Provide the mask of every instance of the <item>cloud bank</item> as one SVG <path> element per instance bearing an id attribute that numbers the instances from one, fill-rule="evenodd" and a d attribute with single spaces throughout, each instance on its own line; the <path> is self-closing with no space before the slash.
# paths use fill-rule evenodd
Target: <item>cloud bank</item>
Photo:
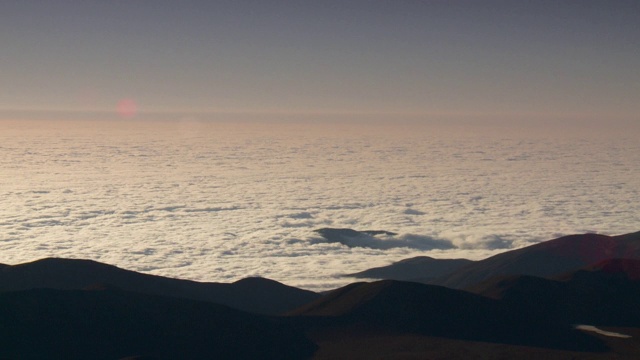
<path id="1" fill-rule="evenodd" d="M 203 281 L 233 281 L 253 274 L 320 291 L 345 284 L 339 274 L 356 272 L 415 256 L 484 258 L 508 248 L 515 248 L 565 234 L 589 232 L 616 234 L 638 231 L 640 214 L 640 144 L 634 139 L 572 139 L 544 140 L 495 135 L 487 138 L 422 131 L 396 132 L 371 128 L 299 127 L 269 124 L 245 125 L 201 123 L 196 131 L 181 123 L 108 123 L 87 121 L 64 126 L 55 122 L 6 126 L 0 136 L 0 263 L 13 264 L 50 256 L 88 258 L 139 271 Z M 325 238 L 312 231 L 320 228 L 349 229 L 383 229 L 394 233 Z"/>

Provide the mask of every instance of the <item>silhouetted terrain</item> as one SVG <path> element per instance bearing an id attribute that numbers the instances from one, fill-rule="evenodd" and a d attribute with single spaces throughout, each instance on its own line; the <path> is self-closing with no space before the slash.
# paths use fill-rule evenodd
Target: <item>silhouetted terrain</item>
<path id="1" fill-rule="evenodd" d="M 156 359 L 281 358 L 298 359 L 310 356 L 316 348 L 304 335 L 267 317 L 246 313 L 220 305 L 184 299 L 148 295 L 107 288 L 99 290 L 64 290 L 42 289 L 4 293 L 0 294 L 0 358 L 23 359 L 117 359 L 129 356 L 151 356 Z"/>
<path id="2" fill-rule="evenodd" d="M 448 274 L 461 267 L 469 264 L 474 261 L 466 259 L 437 259 L 426 256 L 417 256 L 419 257 L 410 258 L 399 261 L 387 266 L 373 268 L 357 273 L 344 275 L 359 278 L 364 278 L 411 281 L 426 282 L 431 280 Z"/>
<path id="3" fill-rule="evenodd" d="M 521 309 L 516 311 L 527 311 L 539 318 L 545 318 L 562 321 L 566 323 L 589 324 L 613 326 L 640 327 L 640 308 L 637 304 L 640 298 L 640 281 L 635 277 L 640 266 L 640 261 L 625 259 L 613 259 L 559 276 L 560 281 L 523 275 L 490 279 L 469 289 L 476 293 L 494 298 L 501 299 L 503 303 L 508 303 L 510 309 Z"/>
<path id="4" fill-rule="evenodd" d="M 593 234 L 571 235 L 495 255 L 489 258 L 466 265 L 449 274 L 429 282 L 431 283 L 452 288 L 463 289 L 496 276 L 521 275 L 528 275 L 548 278 L 577 269 L 592 265 L 605 260 L 616 258 L 640 259 L 640 232 L 617 236 L 609 236 Z"/>
<path id="5" fill-rule="evenodd" d="M 640 259 L 631 259 L 625 258 L 623 259 L 609 259 L 595 264 L 582 269 L 585 271 L 600 272 L 604 274 L 609 274 L 613 275 L 616 274 L 627 278 L 630 280 L 640 280 Z M 560 275 L 557 279 L 563 279 Z"/>
<path id="6" fill-rule="evenodd" d="M 283 285 L 267 279 L 249 278 L 230 284 L 202 283 L 146 275 L 87 260 L 46 259 L 26 264 L 0 267 L 0 358 L 18 359 L 173 359 L 223 359 L 388 358 L 456 358 L 635 359 L 640 355 L 640 261 L 638 254 L 640 233 L 612 237 L 588 234 L 565 237 L 501 254 L 478 262 L 462 261 L 460 268 L 441 278 L 459 285 L 468 284 L 464 290 L 428 284 L 390 280 L 354 283 L 321 295 Z M 420 257 L 395 264 L 379 271 L 399 271 L 400 275 L 410 275 L 412 266 L 419 271 L 426 266 L 460 264 Z M 577 324 L 590 325 L 629 336 L 617 338 L 576 328 Z M 287 310 L 287 316 L 268 316 L 255 313 L 274 313 Z M 247 309 L 254 313 L 237 310 L 221 304 Z"/>
<path id="7" fill-rule="evenodd" d="M 82 289 L 95 284 L 109 284 L 124 290 L 150 294 L 176 297 L 213 302 L 252 312 L 266 314 L 276 314 L 285 312 L 300 306 L 319 297 L 317 293 L 288 286 L 272 280 L 261 278 L 248 278 L 230 284 L 224 283 L 205 283 L 144 274 L 89 260 L 50 258 L 27 263 L 0 268 L 0 292 L 45 288 L 56 289 Z"/>
<path id="8" fill-rule="evenodd" d="M 312 358 L 316 360 L 333 359 L 353 359 L 357 360 L 386 359 L 422 360 L 427 359 L 456 359 L 509 360 L 513 359 L 526 360 L 637 360 L 640 353 L 640 329 L 622 328 L 610 328 L 606 330 L 619 331 L 632 335 L 630 339 L 614 338 L 596 334 L 589 334 L 604 343 L 613 350 L 605 352 L 593 352 L 561 350 L 538 347 L 456 339 L 416 334 L 388 334 L 381 333 L 375 334 L 350 329 L 342 332 L 338 330 L 313 332 L 310 337 L 320 347 Z"/>
<path id="9" fill-rule="evenodd" d="M 335 290 L 322 298 L 291 313 L 290 315 L 312 317 L 311 323 L 320 328 L 350 328 L 356 332 L 364 330 L 387 334 L 418 334 L 458 339 L 544 347 L 568 350 L 593 351 L 603 351 L 607 348 L 599 341 L 572 328 L 571 324 L 549 318 L 541 319 L 517 308 L 512 309 L 510 303 L 472 294 L 468 292 L 441 287 L 410 282 L 386 280 L 370 283 L 357 283 Z"/>

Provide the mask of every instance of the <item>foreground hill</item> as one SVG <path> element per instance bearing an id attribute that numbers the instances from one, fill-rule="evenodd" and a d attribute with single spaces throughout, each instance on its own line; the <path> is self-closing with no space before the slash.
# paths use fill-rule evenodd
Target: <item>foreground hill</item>
<path id="1" fill-rule="evenodd" d="M 606 330 L 626 333 L 632 336 L 628 339 L 614 338 L 592 333 L 590 334 L 609 347 L 611 351 L 601 352 L 591 352 L 564 350 L 509 344 L 455 339 L 417 334 L 375 334 L 351 331 L 341 333 L 337 331 L 319 331 L 312 334 L 311 338 L 319 347 L 313 358 L 314 360 L 345 359 L 356 360 L 389 359 L 417 360 L 432 359 L 446 360 L 455 359 L 512 360 L 532 360 L 638 360 L 640 352 L 640 329 L 622 328 L 606 328 Z"/>
<path id="2" fill-rule="evenodd" d="M 609 236 L 594 234 L 571 235 L 543 242 L 523 248 L 502 253 L 461 267 L 449 274 L 431 281 L 429 283 L 458 289 L 467 288 L 493 277 L 515 275 L 526 275 L 549 278 L 577 269 L 592 265 L 602 261 L 614 258 L 640 259 L 640 232 L 617 236 Z"/>
<path id="3" fill-rule="evenodd" d="M 16 291 L 43 288 L 67 290 L 87 288 L 95 284 L 108 284 L 127 291 L 205 301 L 222 304 L 246 311 L 265 314 L 279 314 L 298 307 L 316 299 L 321 296 L 313 292 L 288 286 L 272 280 L 261 278 L 248 278 L 232 283 L 205 283 L 144 274 L 89 260 L 49 258 L 23 264 L 0 267 L 0 292 Z"/>
<path id="4" fill-rule="evenodd" d="M 243 312 L 220 305 L 177 298 L 147 295 L 108 288 L 100 288 L 92 290 L 64 290 L 42 289 L 12 292 L 0 294 L 0 337 L 2 341 L 0 348 L 0 358 L 19 359 L 115 359 L 138 356 L 156 359 L 250 359 L 267 358 L 298 359 L 310 357 L 317 348 L 304 335 L 280 323 L 275 319 Z"/>
<path id="5" fill-rule="evenodd" d="M 26 264 L 0 267 L 0 358 L 36 359 L 41 358 L 99 358 L 119 359 L 127 357 L 206 359 L 211 358 L 381 358 L 470 358 L 621 359 L 637 359 L 640 355 L 640 259 L 638 255 L 640 233 L 612 237 L 592 234 L 564 237 L 464 265 L 440 278 L 466 284 L 463 290 L 440 286 L 392 280 L 352 284 L 328 293 L 323 296 L 260 278 L 248 278 L 232 284 L 201 283 L 142 274 L 87 260 L 46 259 Z M 287 316 L 273 317 L 256 314 L 286 312 Z M 248 309 L 254 313 L 243 312 L 217 303 Z M 609 337 L 605 331 L 623 334 L 618 337 Z M 595 326 L 578 329 L 575 324 Z M 434 263 L 427 258 L 416 262 Z"/>
<path id="6" fill-rule="evenodd" d="M 605 276 L 619 276 L 634 281 L 640 280 L 640 259 L 626 259 L 611 259 L 603 261 L 587 267 L 581 270 L 589 272 L 600 273 Z M 563 276 L 558 276 L 557 279 L 563 279 Z M 568 277 L 572 277 L 572 273 L 568 273 Z"/>
<path id="7" fill-rule="evenodd" d="M 438 286 L 391 280 L 352 284 L 314 298 L 286 315 L 277 317 L 245 312 L 211 302 L 143 293 L 187 291 L 179 287 L 223 285 L 197 283 L 139 274 L 92 261 L 48 259 L 42 261 L 0 269 L 0 334 L 0 358 L 21 359 L 173 359 L 233 359 L 382 358 L 466 358 L 635 359 L 640 355 L 640 312 L 636 304 L 640 296 L 640 281 L 637 277 L 640 261 L 629 259 L 610 259 L 548 279 L 522 275 L 493 278 L 475 286 L 475 293 Z M 253 302 L 272 297 L 273 282 L 255 277 L 226 285 Z M 632 336 L 614 338 L 585 329 L 577 330 L 575 324 L 593 325 L 601 329 Z M 112 285 L 119 282 L 134 288 L 131 292 Z M 57 287 L 70 286 L 84 289 L 53 289 Z M 47 283 L 49 288 L 36 287 Z M 282 285 L 275 282 L 277 291 Z"/>
<path id="8" fill-rule="evenodd" d="M 605 351 L 606 347 L 598 340 L 573 329 L 573 325 L 550 318 L 540 318 L 518 308 L 510 308 L 511 304 L 500 300 L 496 300 L 463 291 L 416 283 L 386 280 L 370 283 L 357 283 L 335 290 L 316 301 L 292 312 L 291 316 L 306 317 L 317 333 L 327 334 L 328 330 L 342 329 L 345 334 L 416 334 L 462 340 L 542 347 L 555 349 L 589 351 Z"/>
<path id="9" fill-rule="evenodd" d="M 473 260 L 463 259 L 437 259 L 426 256 L 419 256 L 399 261 L 387 266 L 372 268 L 361 272 L 344 275 L 351 277 L 360 278 L 381 279 L 411 281 L 427 282 L 439 277 L 446 275 L 466 265 L 473 263 Z"/>
<path id="10" fill-rule="evenodd" d="M 497 299 L 508 305 L 505 308 L 529 312 L 540 318 L 547 318 L 575 324 L 590 324 L 608 326 L 640 327 L 640 309 L 637 305 L 640 298 L 640 280 L 637 276 L 640 265 L 640 260 L 620 259 L 611 259 L 591 266 L 564 274 L 554 279 L 547 279 L 523 275 L 493 278 L 475 286 L 469 290 L 482 295 Z"/>

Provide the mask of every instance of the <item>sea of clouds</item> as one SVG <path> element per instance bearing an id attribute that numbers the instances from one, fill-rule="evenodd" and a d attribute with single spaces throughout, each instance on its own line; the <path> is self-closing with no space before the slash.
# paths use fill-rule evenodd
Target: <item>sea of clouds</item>
<path id="1" fill-rule="evenodd" d="M 226 282 L 257 275 L 314 290 L 325 290 L 353 281 L 340 276 L 414 256 L 483 258 L 499 252 L 572 233 L 596 232 L 613 235 L 640 230 L 640 145 L 635 138 L 514 136 L 488 133 L 479 134 L 423 128 L 396 130 L 381 126 L 310 125 L 185 122 L 24 122 L 3 123 L 0 145 L 0 263 L 13 264 L 51 256 L 92 259 L 143 272 L 197 280 Z M 313 230 L 322 228 L 348 228 L 358 230 L 383 230 L 395 233 L 329 240 Z"/>

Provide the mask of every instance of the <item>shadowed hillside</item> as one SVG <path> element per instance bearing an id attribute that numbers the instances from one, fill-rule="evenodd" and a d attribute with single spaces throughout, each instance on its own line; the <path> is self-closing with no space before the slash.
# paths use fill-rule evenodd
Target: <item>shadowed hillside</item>
<path id="1" fill-rule="evenodd" d="M 399 261 L 387 266 L 373 268 L 357 273 L 344 275 L 349 277 L 363 278 L 397 280 L 426 282 L 438 277 L 448 274 L 461 267 L 469 264 L 474 261 L 466 259 L 437 259 L 426 256 L 417 256 L 419 257 L 410 258 Z"/>
<path id="2" fill-rule="evenodd" d="M 285 312 L 307 303 L 319 297 L 317 293 L 288 286 L 272 280 L 261 278 L 244 279 L 231 284 L 221 283 L 204 283 L 144 274 L 89 260 L 49 258 L 33 262 L 0 268 L 0 292 L 24 290 L 40 288 L 61 289 L 83 289 L 97 283 L 113 285 L 124 290 L 150 294 L 176 297 L 213 302 L 252 312 L 267 314 L 276 314 Z"/>
<path id="3" fill-rule="evenodd" d="M 242 312 L 220 305 L 183 299 L 148 295 L 112 289 L 96 290 L 63 290 L 39 289 L 0 294 L 0 336 L 3 340 L 0 349 L 0 358 L 26 359 L 116 359 L 132 356 L 145 356 L 158 359 L 275 358 L 301 359 L 310 356 L 316 347 L 301 334 L 279 323 L 274 319 Z"/>
<path id="4" fill-rule="evenodd" d="M 600 272 L 604 274 L 618 275 L 626 277 L 630 280 L 636 281 L 640 280 L 640 259 L 610 259 L 598 263 L 592 266 L 586 267 L 584 271 Z"/>
<path id="5" fill-rule="evenodd" d="M 634 277 L 639 269 L 640 261 L 624 259 L 611 259 L 598 264 L 564 274 L 554 279 L 547 279 L 523 275 L 493 278 L 469 288 L 472 292 L 500 300 L 510 306 L 506 307 L 518 311 L 526 311 L 539 317 L 562 321 L 566 323 L 588 324 L 608 326 L 621 326 L 640 327 L 640 309 L 637 305 L 640 294 L 640 280 Z"/>
<path id="6" fill-rule="evenodd" d="M 328 294 L 320 299 L 293 312 L 289 315 L 309 317 L 308 321 L 319 333 L 326 329 L 345 328 L 354 333 L 417 334 L 467 340 L 533 346 L 570 350 L 593 351 L 603 351 L 607 348 L 597 340 L 572 329 L 571 325 L 548 318 L 542 319 L 532 316 L 528 312 L 507 308 L 511 304 L 462 291 L 417 283 L 386 280 L 370 283 L 360 283 L 349 285 Z"/>
<path id="7" fill-rule="evenodd" d="M 462 267 L 449 274 L 431 281 L 430 283 L 458 289 L 463 289 L 496 276 L 527 275 L 550 278 L 564 273 L 595 264 L 602 261 L 614 258 L 621 258 L 640 259 L 640 232 L 631 234 L 616 236 L 609 236 L 593 234 L 571 235 L 543 242 L 523 248 L 502 253 L 491 257 Z"/>

